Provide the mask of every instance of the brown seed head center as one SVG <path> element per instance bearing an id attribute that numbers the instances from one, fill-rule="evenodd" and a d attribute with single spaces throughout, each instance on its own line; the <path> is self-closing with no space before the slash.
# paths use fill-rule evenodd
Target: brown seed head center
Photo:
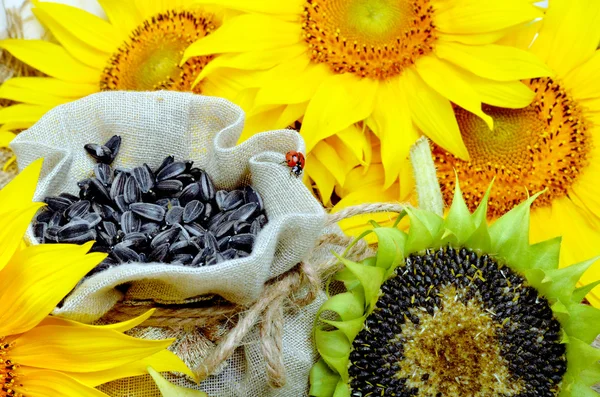
<path id="1" fill-rule="evenodd" d="M 400 74 L 404 68 L 411 66 L 416 59 L 431 52 L 436 38 L 433 19 L 434 9 L 430 0 L 307 0 L 304 8 L 303 25 L 304 39 L 309 47 L 309 53 L 313 61 L 326 63 L 336 73 L 353 73 L 361 77 L 384 79 Z"/>
<path id="2" fill-rule="evenodd" d="M 587 155 L 591 146 L 589 131 L 590 123 L 585 119 L 583 111 L 564 88 L 550 78 L 532 79 L 528 84 L 536 93 L 533 103 L 524 109 L 507 109 L 484 105 L 483 110 L 494 119 L 495 127 L 492 132 L 479 117 L 457 107 L 455 112 L 463 139 L 471 157 L 470 161 L 461 160 L 439 147 L 434 147 L 433 154 L 445 201 L 450 204 L 453 196 L 456 169 L 467 204 L 472 211 L 476 208 L 493 178 L 495 178 L 489 206 L 490 216 L 499 217 L 527 198 L 531 194 L 548 189 L 532 206 L 547 206 L 553 199 L 565 196 L 579 173 L 588 163 Z"/>
<path id="3" fill-rule="evenodd" d="M 496 335 L 496 325 L 488 314 L 482 310 L 482 303 L 473 298 L 465 303 L 461 302 L 454 287 L 447 287 L 442 290 L 442 309 L 436 309 L 433 315 L 413 309 L 413 314 L 420 318 L 420 326 L 416 326 L 411 322 L 406 322 L 403 326 L 402 336 L 408 340 L 405 344 L 405 356 L 400 365 L 399 377 L 408 379 L 407 385 L 419 389 L 418 397 L 433 396 L 465 396 L 482 397 L 495 395 L 510 396 L 518 394 L 523 388 L 522 382 L 511 379 L 506 361 L 501 355 L 499 344 Z"/>
<path id="4" fill-rule="evenodd" d="M 150 18 L 137 28 L 110 59 L 100 79 L 100 90 L 159 90 L 164 89 L 180 91 L 191 91 L 194 79 L 212 57 L 206 56 L 196 57 L 189 60 L 183 65 L 179 66 L 184 50 L 192 43 L 208 34 L 215 29 L 216 23 L 212 15 L 186 11 L 168 11 Z M 195 87 L 194 92 L 199 92 L 199 86 Z"/>

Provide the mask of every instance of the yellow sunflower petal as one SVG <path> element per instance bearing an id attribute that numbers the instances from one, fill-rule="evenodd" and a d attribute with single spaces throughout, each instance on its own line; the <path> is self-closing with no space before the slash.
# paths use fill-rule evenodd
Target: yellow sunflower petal
<path id="1" fill-rule="evenodd" d="M 47 112 L 53 107 L 47 106 L 26 104 L 16 104 L 4 108 L 0 108 L 0 124 L 10 125 L 10 129 L 27 128 L 34 124 Z"/>
<path id="2" fill-rule="evenodd" d="M 114 27 L 118 29 L 123 38 L 128 37 L 133 30 L 143 21 L 142 17 L 134 2 L 130 1 L 116 0 L 97 0 Z"/>
<path id="3" fill-rule="evenodd" d="M 469 155 L 464 143 L 451 105 L 449 101 L 428 86 L 416 73 L 408 68 L 400 80 L 401 88 L 406 93 L 413 120 L 419 129 L 436 143 L 452 153 L 462 159 L 468 159 Z"/>
<path id="4" fill-rule="evenodd" d="M 28 227 L 31 220 L 36 213 L 44 204 L 40 203 L 30 203 L 18 208 L 16 208 L 11 211 L 0 211 L 0 270 L 6 267 L 16 250 L 20 247 L 23 236 Z M 1 276 L 4 277 L 4 272 Z M 0 285 L 3 283 L 0 280 Z M 0 325 L 1 330 L 2 325 Z"/>
<path id="5" fill-rule="evenodd" d="M 286 106 L 278 106 L 276 107 L 256 114 L 250 115 L 246 118 L 243 131 L 238 141 L 242 142 L 254 135 L 261 132 L 273 130 L 277 128 L 275 124 L 282 114 Z"/>
<path id="6" fill-rule="evenodd" d="M 4 82 L 0 87 L 0 92 L 6 89 L 22 92 L 27 98 L 22 98 L 29 100 L 15 99 L 12 100 L 21 102 L 38 103 L 33 101 L 33 97 L 37 96 L 41 97 L 51 96 L 55 96 L 59 98 L 68 98 L 71 100 L 77 99 L 99 91 L 98 84 L 78 83 L 68 82 L 53 78 L 47 77 L 14 77 Z M 1 98 L 12 99 L 7 97 L 3 96 Z M 42 98 L 36 100 L 42 102 Z"/>
<path id="7" fill-rule="evenodd" d="M 0 335 L 7 335 L 25 332 L 40 323 L 85 274 L 105 258 L 107 254 L 99 253 L 84 254 L 91 248 L 93 241 L 82 246 L 58 244 L 49 246 L 45 245 L 31 246 L 14 254 L 2 271 L 0 279 Z"/>
<path id="8" fill-rule="evenodd" d="M 459 73 L 466 82 L 467 80 L 469 84 L 477 93 L 482 103 L 495 106 L 514 109 L 519 109 L 528 106 L 533 100 L 536 93 L 523 83 L 519 81 L 500 82 L 484 78 L 477 76 L 465 70 L 460 70 Z"/>
<path id="9" fill-rule="evenodd" d="M 436 53 L 439 57 L 468 70 L 474 74 L 481 77 L 499 81 L 511 81 L 552 75 L 552 71 L 535 55 L 524 50 L 493 44 L 474 46 L 467 45 L 440 40 L 436 45 Z"/>
<path id="10" fill-rule="evenodd" d="M 103 371 L 137 361 L 152 355 L 166 348 L 172 343 L 174 339 L 162 340 L 147 340 L 134 338 L 113 330 L 65 326 L 54 326 L 36 327 L 18 337 L 11 351 L 11 358 L 22 365 L 73 372 L 86 372 Z"/>
<path id="11" fill-rule="evenodd" d="M 297 104 L 291 104 L 285 107 L 285 108 L 277 120 L 276 124 L 277 128 L 284 128 L 289 126 L 295 121 L 300 119 L 305 112 L 308 105 L 308 103 L 301 103 Z"/>
<path id="12" fill-rule="evenodd" d="M 8 146 L 12 140 L 17 136 L 14 132 L 0 128 L 0 147 L 8 147 Z"/>
<path id="13" fill-rule="evenodd" d="M 115 27 L 103 19 L 82 9 L 63 4 L 41 1 L 35 3 L 37 9 L 42 9 L 56 21 L 61 23 L 63 27 L 79 40 L 85 43 L 99 51 L 107 53 L 113 53 L 120 45 L 123 38 L 116 29 Z"/>
<path id="14" fill-rule="evenodd" d="M 243 0 L 219 0 L 218 4 L 223 7 L 229 8 L 245 12 L 254 12 L 274 14 L 300 14 L 303 10 L 304 0 L 288 0 L 284 1 L 278 0 L 255 0 L 251 1 Z M 193 5 L 215 4 L 215 0 L 193 0 Z"/>
<path id="15" fill-rule="evenodd" d="M 311 150 L 318 141 L 331 136 L 357 122 L 367 118 L 371 115 L 373 108 L 379 82 L 368 79 L 360 79 L 351 73 L 332 75 L 321 84 L 308 106 L 302 124 L 301 133 L 305 139 L 307 151 Z"/>
<path id="16" fill-rule="evenodd" d="M 24 169 L 8 184 L 4 188 L 0 189 L 0 211 L 10 211 L 31 204 L 37 185 L 39 177 L 43 164 L 44 160 L 41 158 L 36 160 Z M 5 228 L 0 217 L 0 230 Z M 18 237 L 21 238 L 22 234 Z"/>
<path id="17" fill-rule="evenodd" d="M 48 316 L 40 322 L 39 326 L 55 325 L 60 326 L 65 326 L 84 327 L 98 329 L 111 329 L 120 332 L 125 332 L 141 324 L 153 315 L 156 309 L 150 309 L 143 314 L 132 319 L 126 321 L 105 325 L 91 325 L 53 316 Z"/>
<path id="18" fill-rule="evenodd" d="M 372 128 L 379 138 L 381 143 L 381 155 L 382 161 L 385 171 L 385 181 L 382 188 L 386 189 L 392 185 L 397 179 L 405 159 L 407 158 L 412 144 L 418 139 L 419 135 L 413 126 L 410 112 L 406 98 L 405 93 L 400 90 L 400 85 L 395 81 L 380 84 L 378 91 L 372 116 L 371 117 L 375 125 Z"/>
<path id="19" fill-rule="evenodd" d="M 189 46 L 185 51 L 182 62 L 186 62 L 190 57 L 224 53 L 266 50 L 293 45 L 301 40 L 301 28 L 299 24 L 284 21 L 270 16 L 257 14 L 244 14 L 230 19 L 214 32 Z"/>
<path id="20" fill-rule="evenodd" d="M 455 67 L 448 63 L 435 57 L 423 57 L 417 61 L 415 65 L 418 73 L 425 82 L 439 93 L 461 107 L 480 117 L 488 124 L 489 128 L 493 130 L 493 118 L 483 112 L 480 99 L 477 93 L 459 74 L 455 72 Z"/>
<path id="21" fill-rule="evenodd" d="M 590 59 L 578 67 L 574 69 L 563 78 L 564 85 L 570 89 L 573 96 L 578 100 L 585 99 L 600 98 L 600 80 L 599 76 L 600 66 L 600 51 L 597 50 Z M 600 111 L 600 108 L 595 108 L 596 111 Z"/>
<path id="22" fill-rule="evenodd" d="M 208 397 L 208 395 L 204 392 L 186 388 L 175 385 L 170 382 L 160 375 L 160 373 L 150 366 L 147 369 L 148 372 L 154 380 L 158 387 L 163 397 Z"/>
<path id="23" fill-rule="evenodd" d="M 335 184 L 335 179 L 326 166 L 322 163 L 313 155 L 309 154 L 306 159 L 305 174 L 312 180 L 313 180 L 319 192 L 321 200 L 326 207 L 329 203 L 330 205 L 331 196 L 333 192 Z"/>
<path id="24" fill-rule="evenodd" d="M 37 69 L 50 76 L 72 82 L 97 83 L 98 79 L 98 71 L 83 64 L 74 59 L 64 48 L 59 45 L 42 40 L 5 39 L 0 41 L 0 48 L 4 49 L 23 62 Z"/>
<path id="25" fill-rule="evenodd" d="M 600 217 L 600 186 L 598 183 L 598 175 L 600 175 L 600 165 L 597 159 L 600 154 L 600 150 L 595 149 L 592 153 L 592 159 L 586 167 L 577 178 L 575 183 L 571 187 L 573 193 L 595 216 Z"/>
<path id="26" fill-rule="evenodd" d="M 72 100 L 55 94 L 61 91 L 55 91 L 55 93 L 50 94 L 35 92 L 28 88 L 23 88 L 19 86 L 19 78 L 14 78 L 5 82 L 0 85 L 0 98 L 18 102 L 49 107 L 53 107 Z"/>
<path id="27" fill-rule="evenodd" d="M 471 34 L 486 33 L 504 29 L 518 25 L 522 23 L 531 21 L 543 15 L 540 10 L 531 4 L 520 0 L 503 0 L 501 1 L 491 0 L 485 1 L 478 1 L 460 4 L 441 10 L 437 13 L 435 18 L 436 26 L 441 32 L 453 34 Z"/>
<path id="28" fill-rule="evenodd" d="M 110 53 L 101 51 L 87 44 L 68 30 L 62 23 L 55 19 L 51 13 L 42 8 L 35 8 L 31 10 L 36 17 L 52 34 L 61 45 L 76 59 L 83 64 L 97 70 L 98 75 L 110 57 Z"/>
<path id="29" fill-rule="evenodd" d="M 383 165 L 379 164 L 373 164 L 365 173 L 362 167 L 357 167 L 349 172 L 346 178 L 346 182 L 341 190 L 340 196 L 344 198 L 352 193 L 352 192 L 362 190 L 362 189 L 369 190 L 371 186 L 377 187 L 380 191 L 385 179 L 385 174 Z"/>
<path id="30" fill-rule="evenodd" d="M 338 184 L 343 185 L 345 181 L 346 171 L 343 165 L 343 161 L 333 147 L 325 141 L 321 141 L 312 149 L 311 154 L 322 164 L 327 164 L 327 170 L 335 179 Z"/>
<path id="31" fill-rule="evenodd" d="M 361 129 L 354 125 L 353 125 L 337 133 L 336 136 L 351 150 L 352 150 L 355 156 L 359 161 L 363 161 L 363 154 L 366 150 L 370 149 L 370 145 L 368 141 L 366 136 Z"/>
<path id="32" fill-rule="evenodd" d="M 260 106 L 272 104 L 295 104 L 309 101 L 315 94 L 320 86 L 332 73 L 326 65 L 311 63 L 309 59 L 303 53 L 301 56 L 284 62 L 263 74 L 261 78 L 261 87 L 256 98 L 256 106 Z M 295 76 L 291 80 L 290 76 Z"/>
<path id="33" fill-rule="evenodd" d="M 551 67 L 556 71 L 559 77 L 563 77 L 570 71 L 590 58 L 596 49 L 600 40 L 600 3 L 596 0 L 551 0 L 548 9 L 538 36 L 531 47 L 531 51 L 536 54 Z"/>
<path id="34" fill-rule="evenodd" d="M 66 374 L 84 384 L 88 386 L 93 387 L 117 379 L 145 374 L 147 366 L 151 366 L 161 372 L 166 371 L 183 373 L 193 378 L 195 376 L 189 368 L 173 353 L 167 350 L 163 350 L 155 354 L 146 358 L 117 367 L 102 371 L 90 372 L 85 373 L 67 372 Z"/>
<path id="35" fill-rule="evenodd" d="M 24 380 L 21 385 L 16 385 L 15 390 L 27 396 L 38 397 L 50 397 L 54 396 L 75 397 L 108 397 L 107 395 L 72 378 L 60 372 L 39 370 L 34 368 L 22 367 L 18 371 L 23 374 Z"/>

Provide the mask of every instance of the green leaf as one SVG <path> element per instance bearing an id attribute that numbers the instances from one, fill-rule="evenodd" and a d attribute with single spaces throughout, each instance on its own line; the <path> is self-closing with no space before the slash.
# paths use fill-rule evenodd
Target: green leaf
<path id="1" fill-rule="evenodd" d="M 364 298 L 352 292 L 344 292 L 346 293 L 337 294 L 330 298 L 322 305 L 317 314 L 318 317 L 323 311 L 330 310 L 336 312 L 343 321 L 354 319 L 364 315 Z"/>
<path id="2" fill-rule="evenodd" d="M 580 373 L 595 365 L 600 359 L 600 350 L 593 347 L 589 344 L 576 338 L 571 338 L 570 343 L 566 345 L 566 352 L 568 367 L 567 373 L 575 379 L 579 377 Z"/>
<path id="3" fill-rule="evenodd" d="M 468 241 L 471 235 L 475 232 L 476 228 L 468 208 L 464 200 L 459 184 L 458 177 L 456 177 L 455 190 L 452 204 L 445 220 L 445 228 L 452 231 L 454 235 L 458 238 L 457 246 L 461 246 Z"/>
<path id="4" fill-rule="evenodd" d="M 335 390 L 333 397 L 351 397 L 350 395 L 350 391 L 349 387 L 347 383 L 340 380 Z"/>
<path id="5" fill-rule="evenodd" d="M 158 387 L 163 397 L 209 397 L 206 393 L 199 391 L 186 388 L 175 385 L 169 382 L 156 371 L 151 367 L 147 367 L 147 371 L 154 380 Z"/>
<path id="6" fill-rule="evenodd" d="M 360 263 L 354 262 L 338 256 L 338 257 L 343 263 L 356 277 L 360 282 L 364 290 L 367 309 L 373 307 L 378 299 L 380 288 L 384 280 L 385 268 L 366 266 Z"/>
<path id="7" fill-rule="evenodd" d="M 598 285 L 600 284 L 600 280 L 596 281 L 588 284 L 582 287 L 576 288 L 572 296 L 572 301 L 576 303 L 581 303 L 587 294 L 594 288 Z"/>
<path id="8" fill-rule="evenodd" d="M 546 271 L 546 279 L 551 281 L 541 285 L 539 289 L 547 298 L 559 299 L 564 302 L 570 302 L 572 294 L 576 287 L 577 283 L 583 274 L 598 258 L 598 257 L 586 261 L 559 269 L 549 270 Z"/>
<path id="9" fill-rule="evenodd" d="M 338 321 L 328 320 L 322 319 L 321 321 L 337 328 L 345 334 L 349 341 L 353 342 L 359 332 L 363 329 L 365 320 L 366 320 L 367 315 L 357 318 L 344 321 Z"/>
<path id="10" fill-rule="evenodd" d="M 477 208 L 472 215 L 473 222 L 476 228 L 483 224 L 487 224 L 487 211 L 489 198 L 494 181 L 493 179 L 488 188 L 484 196 Z"/>
<path id="11" fill-rule="evenodd" d="M 343 332 L 338 330 L 332 331 L 327 331 L 317 328 L 315 331 L 315 341 L 318 351 L 323 359 L 328 365 L 332 369 L 340 374 L 342 380 L 347 381 L 348 377 L 348 368 L 349 356 L 351 348 L 351 344 Z"/>
<path id="12" fill-rule="evenodd" d="M 562 237 L 560 236 L 534 244 L 529 247 L 528 257 L 529 267 L 532 268 L 537 268 L 545 271 L 556 269 L 558 268 L 561 243 Z"/>
<path id="13" fill-rule="evenodd" d="M 493 254 L 491 247 L 491 239 L 486 222 L 481 222 L 475 231 L 470 237 L 465 244 L 468 247 L 472 249 L 477 249 L 482 251 L 486 253 Z"/>
<path id="14" fill-rule="evenodd" d="M 320 359 L 311 369 L 309 377 L 310 381 L 310 395 L 316 397 L 331 397 L 334 393 L 341 376 L 330 369 L 323 359 Z"/>
<path id="15" fill-rule="evenodd" d="M 374 229 L 373 232 L 377 235 L 378 241 L 378 245 L 376 257 L 376 266 L 385 269 L 388 274 L 392 271 L 404 261 L 404 247 L 407 237 L 405 233 L 398 229 L 386 227 Z"/>
<path id="16" fill-rule="evenodd" d="M 579 304 L 571 304 L 567 306 L 569 312 L 569 316 L 563 327 L 572 339 L 574 337 L 583 341 L 586 343 L 592 343 L 600 332 L 600 310 L 591 306 Z"/>
<path id="17" fill-rule="evenodd" d="M 443 233 L 443 219 L 436 214 L 418 209 L 410 208 L 406 209 L 410 219 L 410 227 L 406 247 L 406 254 L 417 252 L 428 248 L 432 248 L 434 244 L 440 242 L 440 238 Z"/>

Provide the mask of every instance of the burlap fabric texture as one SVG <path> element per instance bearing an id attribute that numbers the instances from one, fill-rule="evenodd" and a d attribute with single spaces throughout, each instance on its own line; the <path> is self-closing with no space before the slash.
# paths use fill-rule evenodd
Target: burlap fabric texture
<path id="1" fill-rule="evenodd" d="M 243 129 L 244 115 L 240 108 L 223 99 L 192 94 L 161 91 L 152 93 L 112 92 L 99 93 L 55 108 L 42 117 L 40 121 L 17 137 L 11 144 L 21 170 L 37 158 L 44 157 L 45 161 L 34 199 L 40 201 L 45 197 L 65 192 L 78 193 L 76 182 L 93 175 L 94 160 L 82 149 L 86 143 L 103 143 L 116 133 L 122 137 L 122 147 L 113 165 L 129 168 L 146 163 L 152 167 L 158 166 L 167 155 L 174 155 L 176 159 L 191 159 L 211 176 L 218 189 L 231 189 L 250 184 L 261 194 L 269 221 L 257 238 L 252 254 L 247 257 L 224 262 L 216 266 L 196 268 L 155 263 L 132 263 L 118 266 L 96 274 L 83 282 L 67 297 L 62 307 L 55 310 L 54 314 L 85 322 L 97 321 L 124 296 L 116 286 L 129 283 L 128 298 L 139 301 L 150 300 L 163 303 L 185 303 L 207 295 L 218 295 L 235 304 L 246 305 L 258 299 L 266 281 L 282 274 L 301 262 L 313 247 L 323 228 L 325 217 L 324 209 L 298 178 L 291 176 L 288 167 L 281 164 L 287 151 L 304 149 L 303 140 L 294 130 L 279 130 L 258 134 L 239 145 L 235 145 Z M 34 242 L 30 227 L 27 238 Z"/>

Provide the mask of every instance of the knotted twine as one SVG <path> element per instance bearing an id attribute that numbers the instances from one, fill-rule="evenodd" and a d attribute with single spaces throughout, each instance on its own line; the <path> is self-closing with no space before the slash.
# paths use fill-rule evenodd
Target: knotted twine
<path id="1" fill-rule="evenodd" d="M 183 328 L 193 326 L 205 327 L 220 322 L 224 318 L 232 318 L 238 315 L 238 321 L 218 344 L 192 371 L 202 380 L 217 371 L 220 366 L 231 357 L 237 347 L 241 345 L 244 338 L 258 322 L 259 324 L 261 350 L 265 358 L 267 379 L 272 388 L 280 388 L 286 384 L 286 374 L 283 358 L 283 343 L 282 334 L 285 310 L 303 307 L 314 301 L 322 288 L 323 282 L 340 269 L 342 265 L 334 255 L 326 262 L 316 263 L 306 260 L 282 275 L 267 282 L 258 300 L 246 307 L 230 304 L 217 305 L 200 308 L 183 307 L 158 309 L 154 316 L 145 321 L 141 326 L 168 327 Z M 340 221 L 358 215 L 384 212 L 401 213 L 407 205 L 399 203 L 373 203 L 348 207 L 328 216 L 325 226 L 325 230 Z M 323 233 L 316 242 L 316 246 L 329 245 L 348 248 L 345 254 L 348 259 L 360 258 L 369 252 L 369 247 L 363 239 L 351 245 L 355 238 L 337 233 Z M 122 321 L 141 314 L 149 308 L 145 305 L 127 306 L 119 305 L 104 316 L 103 322 Z"/>

